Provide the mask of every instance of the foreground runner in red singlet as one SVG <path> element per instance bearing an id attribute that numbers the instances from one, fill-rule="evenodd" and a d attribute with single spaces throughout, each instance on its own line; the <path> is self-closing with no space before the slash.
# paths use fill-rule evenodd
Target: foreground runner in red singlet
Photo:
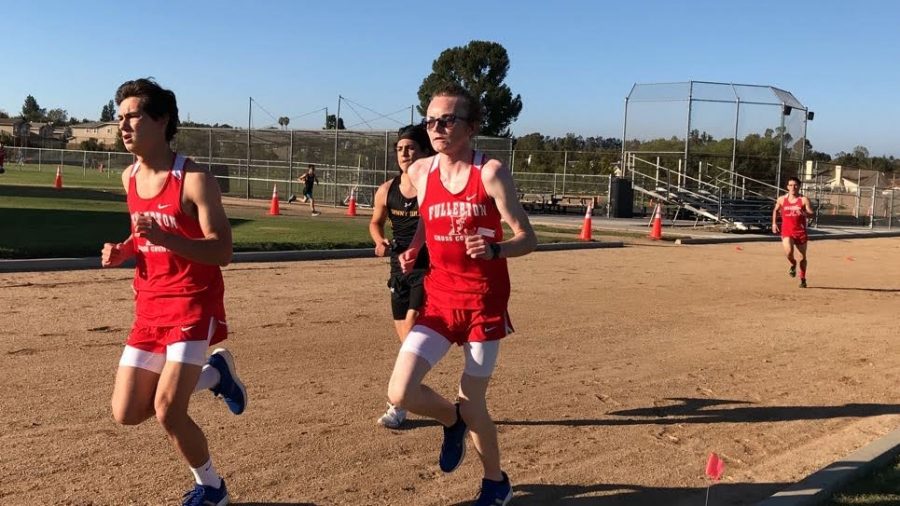
<path id="1" fill-rule="evenodd" d="M 506 311 L 511 288 L 505 258 L 529 254 L 536 246 L 536 238 L 526 214 L 520 205 L 510 172 L 500 161 L 487 159 L 470 148 L 470 139 L 476 134 L 481 121 L 481 105 L 462 87 L 451 85 L 436 91 L 428 107 L 425 122 L 432 145 L 439 155 L 416 161 L 409 169 L 410 180 L 417 190 L 420 219 L 418 230 L 410 246 L 399 258 L 404 272 L 411 270 L 423 241 L 427 246 L 431 265 L 425 279 L 425 305 L 413 328 L 404 340 L 391 377 L 388 394 L 391 402 L 414 413 L 434 418 L 444 425 L 444 438 L 438 463 L 443 472 L 452 472 L 462 463 L 466 448 L 465 437 L 469 430 L 484 468 L 484 477 L 477 505 L 505 505 L 513 496 L 508 476 L 501 470 L 497 431 L 486 406 L 486 392 L 498 356 L 500 340 L 513 331 Z M 454 404 L 422 383 L 426 375 L 454 344 L 462 346 L 465 357 L 465 367 L 459 384 L 458 403 Z M 512 230 L 513 236 L 504 241 L 501 217 Z"/>
<path id="2" fill-rule="evenodd" d="M 116 94 L 120 132 L 126 148 L 136 156 L 136 162 L 121 174 L 132 224 L 132 234 L 120 244 L 105 243 L 101 260 L 103 267 L 114 267 L 134 256 L 136 265 L 133 287 L 135 294 L 135 320 L 120 361 L 111 403 L 114 419 L 122 425 L 136 425 L 155 415 L 175 447 L 191 468 L 197 485 L 183 497 L 183 505 L 225 505 L 230 500 L 225 484 L 212 465 L 205 436 L 188 414 L 188 403 L 193 392 L 209 389 L 224 399 L 232 413 L 241 414 L 246 406 L 246 391 L 235 373 L 232 355 L 226 349 L 217 349 L 207 358 L 207 346 L 223 341 L 227 334 L 223 299 L 224 287 L 220 266 L 229 264 L 232 254 L 232 235 L 215 178 L 190 160 L 173 152 L 168 145 L 177 131 L 178 113 L 175 95 L 148 78 L 122 83 Z"/>
<path id="3" fill-rule="evenodd" d="M 778 198 L 772 214 L 772 227 L 773 233 L 781 233 L 783 248 L 786 256 L 791 265 L 789 275 L 794 278 L 797 273 L 797 262 L 794 252 L 795 248 L 799 259 L 800 288 L 807 288 L 806 274 L 807 270 L 807 246 L 808 242 L 807 229 L 807 219 L 813 216 L 813 210 L 809 199 L 799 193 L 801 183 L 797 177 L 790 177 L 786 186 L 789 193 Z M 776 221 L 779 212 L 781 213 L 782 223 L 780 229 Z"/>

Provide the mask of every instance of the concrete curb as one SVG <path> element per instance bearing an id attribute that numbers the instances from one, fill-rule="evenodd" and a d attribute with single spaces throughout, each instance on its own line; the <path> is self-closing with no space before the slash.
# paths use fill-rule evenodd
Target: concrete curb
<path id="1" fill-rule="evenodd" d="M 808 476 L 799 482 L 754 505 L 756 506 L 813 506 L 829 499 L 848 484 L 870 473 L 891 463 L 900 453 L 900 428 L 850 454 L 842 460 L 835 462 Z"/>
<path id="2" fill-rule="evenodd" d="M 676 239 L 675 244 L 680 245 L 726 244 L 731 243 L 760 242 L 780 242 L 780 237 L 774 235 L 770 237 L 764 236 L 738 237 L 716 238 L 695 238 L 689 237 Z M 814 242 L 824 240 L 859 239 L 879 238 L 894 237 L 900 237 L 900 232 L 886 232 L 868 233 L 861 232 L 857 233 L 811 234 L 809 239 Z"/>
<path id="3" fill-rule="evenodd" d="M 231 263 L 260 262 L 279 262 L 367 258 L 374 258 L 373 248 L 360 248 L 358 249 L 311 250 L 235 252 Z M 0 260 L 0 273 L 71 270 L 95 269 L 100 268 L 100 257 L 86 257 L 84 258 L 60 258 L 9 260 Z M 539 244 L 535 251 L 551 251 L 614 248 L 620 248 L 624 246 L 623 242 L 606 241 L 602 242 L 593 241 L 591 242 L 554 243 Z M 125 268 L 134 266 L 133 261 L 121 266 Z"/>

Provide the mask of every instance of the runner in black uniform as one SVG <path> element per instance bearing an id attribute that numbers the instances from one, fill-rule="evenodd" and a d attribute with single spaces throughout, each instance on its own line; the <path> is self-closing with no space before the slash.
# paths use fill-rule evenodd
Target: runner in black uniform
<path id="1" fill-rule="evenodd" d="M 370 234 L 375 244 L 375 254 L 382 257 L 390 254 L 391 273 L 388 283 L 391 293 L 391 304 L 395 328 L 401 343 L 412 327 L 424 300 L 423 277 L 428 267 L 428 255 L 424 248 L 419 254 L 413 271 L 407 274 L 402 273 L 397 256 L 407 249 L 416 231 L 418 224 L 418 203 L 415 189 L 409 181 L 406 170 L 416 159 L 434 155 L 426 130 L 420 125 L 411 125 L 400 129 L 395 147 L 400 174 L 380 186 L 375 195 L 372 218 L 369 225 Z M 406 418 L 406 411 L 389 405 L 387 412 L 377 421 L 388 428 L 398 428 Z M 390 218 L 393 240 L 385 238 L 384 225 Z"/>

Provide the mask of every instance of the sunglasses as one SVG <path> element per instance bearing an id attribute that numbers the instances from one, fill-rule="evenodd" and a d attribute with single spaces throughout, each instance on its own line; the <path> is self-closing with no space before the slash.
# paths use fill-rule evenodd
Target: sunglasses
<path id="1" fill-rule="evenodd" d="M 421 123 L 428 129 L 434 129 L 438 126 L 446 129 L 451 128 L 455 125 L 457 121 L 466 121 L 468 118 L 463 117 L 452 114 L 447 114 L 440 117 L 425 117 Z"/>

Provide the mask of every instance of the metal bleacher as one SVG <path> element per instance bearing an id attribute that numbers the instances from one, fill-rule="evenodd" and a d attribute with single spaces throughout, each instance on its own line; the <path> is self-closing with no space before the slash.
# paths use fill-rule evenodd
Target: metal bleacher
<path id="1" fill-rule="evenodd" d="M 663 166 L 657 161 L 652 161 L 629 152 L 625 154 L 625 176 L 631 179 L 634 190 L 675 208 L 674 219 L 685 213 L 695 216 L 695 226 L 702 221 L 722 226 L 727 230 L 748 230 L 752 228 L 767 228 L 771 222 L 771 213 L 779 191 L 778 187 L 739 174 L 728 169 L 707 165 L 706 175 L 699 169 L 697 177 Z"/>

